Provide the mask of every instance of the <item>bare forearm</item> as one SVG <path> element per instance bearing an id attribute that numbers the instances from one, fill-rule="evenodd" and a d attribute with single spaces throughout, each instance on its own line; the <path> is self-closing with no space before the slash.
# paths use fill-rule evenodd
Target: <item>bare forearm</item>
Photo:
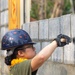
<path id="1" fill-rule="evenodd" d="M 44 61 L 48 59 L 54 51 L 55 50 L 57 46 L 57 42 L 55 41 L 52 42 L 52 43 L 48 45 L 39 52 L 38 56 L 42 56 L 44 59 Z"/>
<path id="2" fill-rule="evenodd" d="M 35 70 L 41 66 L 51 55 L 56 48 L 57 47 L 57 43 L 58 42 L 54 41 L 53 42 L 45 47 L 33 58 L 31 63 L 32 65 L 32 69 Z"/>
<path id="3" fill-rule="evenodd" d="M 58 35 L 56 39 L 55 38 L 55 42 L 54 40 L 51 44 L 48 45 L 39 52 L 38 55 L 37 55 L 32 59 L 31 63 L 32 71 L 36 70 L 37 69 L 49 58 L 56 48 L 57 46 L 61 47 L 65 46 L 65 45 L 70 43 L 71 41 L 70 37 L 69 37 L 65 35 L 59 34 L 61 35 Z"/>

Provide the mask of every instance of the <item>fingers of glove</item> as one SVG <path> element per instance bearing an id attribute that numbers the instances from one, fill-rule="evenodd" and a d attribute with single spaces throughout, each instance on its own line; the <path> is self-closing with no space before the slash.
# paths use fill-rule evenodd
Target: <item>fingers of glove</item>
<path id="1" fill-rule="evenodd" d="M 66 40 L 66 44 L 69 44 L 71 42 L 71 38 L 69 36 L 63 35 L 63 38 L 67 39 Z"/>
<path id="2" fill-rule="evenodd" d="M 61 42 L 61 46 L 65 46 L 66 44 L 66 42 Z"/>
<path id="3" fill-rule="evenodd" d="M 57 36 L 57 38 L 61 43 L 62 40 L 62 36 L 64 35 L 60 34 Z"/>
<path id="4" fill-rule="evenodd" d="M 61 34 L 59 34 L 56 39 L 57 43 L 59 47 L 65 46 L 65 45 L 70 43 L 71 42 L 71 38 L 69 36 Z M 63 39 L 63 40 L 62 41 L 62 39 Z"/>
<path id="5" fill-rule="evenodd" d="M 60 47 L 65 46 L 65 45 L 70 43 L 71 42 L 71 38 L 69 36 L 61 34 L 59 34 L 55 40 L 57 41 L 57 45 Z"/>
<path id="6" fill-rule="evenodd" d="M 61 34 L 60 34 L 56 37 L 60 39 L 61 39 L 63 35 Z"/>
<path id="7" fill-rule="evenodd" d="M 69 37 L 66 41 L 67 44 L 71 43 L 71 39 Z"/>
<path id="8" fill-rule="evenodd" d="M 65 44 L 61 43 L 62 41 L 62 39 L 63 35 L 61 34 L 59 34 L 55 40 L 57 41 L 57 45 L 60 47 L 61 47 Z"/>
<path id="9" fill-rule="evenodd" d="M 62 42 L 66 42 L 66 37 L 67 39 L 66 35 L 60 34 L 56 37 Z"/>
<path id="10" fill-rule="evenodd" d="M 66 44 L 66 42 L 59 42 L 58 46 L 61 47 L 65 46 Z"/>

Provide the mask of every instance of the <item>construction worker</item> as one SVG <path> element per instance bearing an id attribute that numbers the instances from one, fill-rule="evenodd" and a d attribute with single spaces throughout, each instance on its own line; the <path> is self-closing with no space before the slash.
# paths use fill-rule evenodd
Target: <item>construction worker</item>
<path id="1" fill-rule="evenodd" d="M 65 45 L 70 43 L 71 41 L 70 37 L 67 36 L 62 34 L 58 35 L 57 38 L 54 39 L 52 43 L 51 43 L 45 47 L 37 54 L 36 53 L 35 47 L 33 45 L 36 43 L 32 42 L 32 41 L 28 33 L 25 31 L 21 29 L 14 29 L 16 30 L 12 30 L 8 32 L 3 36 L 2 41 L 2 50 L 7 50 L 7 55 L 5 59 L 5 63 L 9 66 L 10 66 L 10 71 L 11 75 L 36 75 L 36 73 L 39 67 L 50 57 L 53 52 L 57 47 L 61 47 L 65 46 Z"/>

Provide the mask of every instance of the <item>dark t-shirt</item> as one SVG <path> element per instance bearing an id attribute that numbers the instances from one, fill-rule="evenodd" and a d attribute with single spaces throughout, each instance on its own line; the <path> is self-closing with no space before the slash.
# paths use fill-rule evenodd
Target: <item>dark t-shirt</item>
<path id="1" fill-rule="evenodd" d="M 26 60 L 14 66 L 10 69 L 11 75 L 36 75 L 36 72 L 38 71 L 31 72 L 31 60 Z"/>

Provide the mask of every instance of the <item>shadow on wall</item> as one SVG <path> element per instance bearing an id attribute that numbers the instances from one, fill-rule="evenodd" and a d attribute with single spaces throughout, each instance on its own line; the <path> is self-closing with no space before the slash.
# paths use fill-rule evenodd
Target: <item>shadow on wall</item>
<path id="1" fill-rule="evenodd" d="M 67 71 L 63 66 L 59 68 L 61 69 L 60 75 L 67 75 Z"/>
<path id="2" fill-rule="evenodd" d="M 39 73 L 36 75 L 42 75 L 40 74 L 45 75 L 68 75 L 67 72 L 67 70 L 62 66 L 51 62 L 47 62 L 43 65 L 42 66 L 38 71 L 37 73 Z M 43 68 L 43 72 L 42 70 Z M 41 71 L 41 72 L 40 73 L 40 71 Z"/>
<path id="3" fill-rule="evenodd" d="M 48 60 L 48 61 L 43 64 L 42 67 L 41 66 L 37 73 L 37 75 L 75 75 L 75 66 L 62 64 L 57 63 L 53 62 L 52 62 Z"/>

